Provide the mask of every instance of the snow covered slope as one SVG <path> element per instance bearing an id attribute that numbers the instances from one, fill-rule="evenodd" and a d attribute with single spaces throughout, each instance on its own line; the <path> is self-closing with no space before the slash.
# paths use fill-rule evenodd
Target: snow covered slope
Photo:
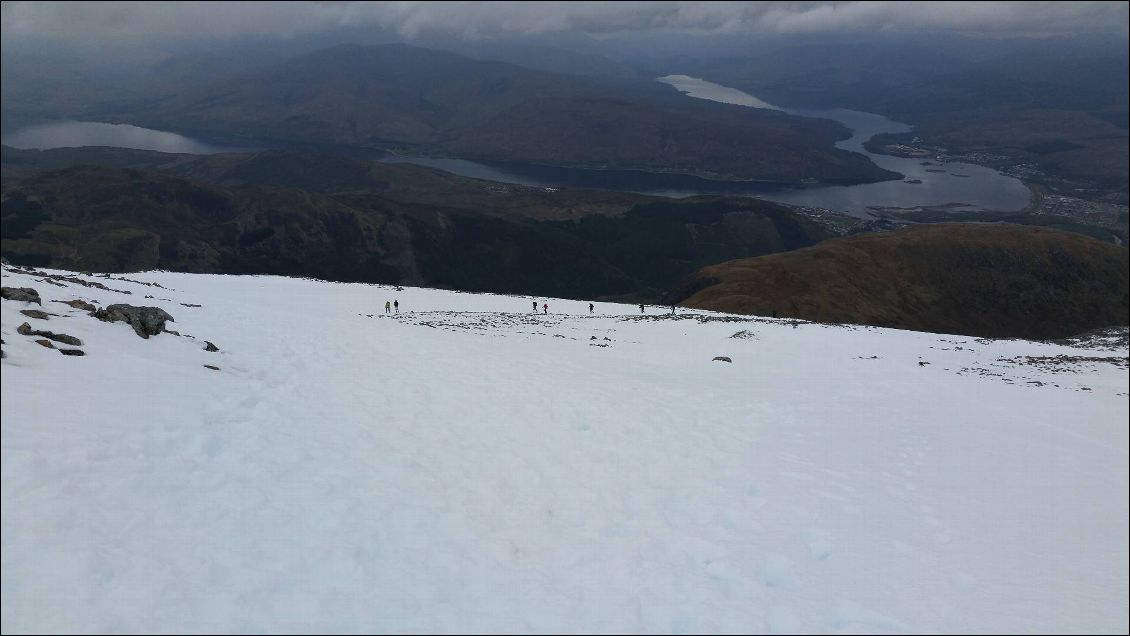
<path id="1" fill-rule="evenodd" d="M 18 310 L 38 307 L 6 299 L 2 304 L 2 631 L 7 632 L 640 632 L 677 633 L 1126 632 L 1128 628 L 1128 376 L 1126 342 L 1069 346 L 762 319 L 631 306 L 548 299 L 549 315 L 532 315 L 530 298 L 278 278 L 152 273 L 74 279 L 103 283 L 104 289 L 5 268 L 3 286 L 37 288 L 49 320 L 27 319 Z M 141 339 L 124 323 L 102 323 L 55 299 L 162 306 L 179 332 Z M 62 356 L 15 332 L 24 320 L 41 329 L 77 336 L 85 357 Z M 384 301 L 400 300 L 401 315 L 384 316 Z"/>

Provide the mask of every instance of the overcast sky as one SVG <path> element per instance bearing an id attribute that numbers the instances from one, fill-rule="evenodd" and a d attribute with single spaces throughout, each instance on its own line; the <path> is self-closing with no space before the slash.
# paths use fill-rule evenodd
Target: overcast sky
<path id="1" fill-rule="evenodd" d="M 518 35 L 582 33 L 598 36 L 674 29 L 698 33 L 725 33 L 780 34 L 882 31 L 891 32 L 920 31 L 1029 36 L 1092 33 L 1127 34 L 1128 2 L 1111 2 L 511 2 L 2 2 L 2 37 L 41 37 L 91 44 L 107 41 L 141 43 L 151 40 L 229 39 L 244 36 L 298 36 L 330 33 L 339 29 L 371 28 L 394 32 L 405 38 L 440 35 L 485 39 Z"/>

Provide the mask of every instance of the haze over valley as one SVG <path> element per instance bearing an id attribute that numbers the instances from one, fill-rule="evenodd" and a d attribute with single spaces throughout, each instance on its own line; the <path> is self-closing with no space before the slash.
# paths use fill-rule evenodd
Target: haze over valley
<path id="1" fill-rule="evenodd" d="M 294 2 L 116 3 L 3 2 L 0 71 L 0 251 L 3 281 L 3 632 L 797 633 L 1125 633 L 1129 627 L 1127 412 L 1130 311 L 1130 51 L 1126 2 L 606 2 Z"/>

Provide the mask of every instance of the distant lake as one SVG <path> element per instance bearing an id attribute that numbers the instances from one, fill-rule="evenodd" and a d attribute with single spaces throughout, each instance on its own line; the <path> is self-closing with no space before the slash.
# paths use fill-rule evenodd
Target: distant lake
<path id="1" fill-rule="evenodd" d="M 967 163 L 936 163 L 930 158 L 903 158 L 869 153 L 862 144 L 877 133 L 909 132 L 910 126 L 875 114 L 843 109 L 825 110 L 782 109 L 744 92 L 688 76 L 672 75 L 657 78 L 689 96 L 753 108 L 770 108 L 801 116 L 838 120 L 853 132 L 851 137 L 835 144 L 842 149 L 863 154 L 880 167 L 903 174 L 913 184 L 898 180 L 859 185 L 800 188 L 790 184 L 740 181 L 718 181 L 687 175 L 628 170 L 602 170 L 402 155 L 357 148 L 337 148 L 342 153 L 393 163 L 409 163 L 431 167 L 467 177 L 537 187 L 623 191 L 678 198 L 697 195 L 747 196 L 796 205 L 824 208 L 861 217 L 872 217 L 870 208 L 953 205 L 955 210 L 1017 211 L 1029 204 L 1030 192 L 1022 182 L 991 169 Z M 237 147 L 125 124 L 70 121 L 60 121 L 25 127 L 3 137 L 2 143 L 18 148 L 31 149 L 89 146 L 108 146 L 173 153 L 206 154 L 248 151 L 279 144 Z M 333 147 L 321 146 L 322 151 L 334 152 Z"/>
<path id="2" fill-rule="evenodd" d="M 841 149 L 862 154 L 882 168 L 903 174 L 905 178 L 869 184 L 799 188 L 787 184 L 712 180 L 686 175 L 624 170 L 599 170 L 393 155 L 382 157 L 381 161 L 424 165 L 469 177 L 539 187 L 617 190 L 677 198 L 705 194 L 755 197 L 794 205 L 823 208 L 860 217 L 872 217 L 872 207 L 904 208 L 949 205 L 955 210 L 1019 211 L 1029 204 L 1031 193 L 1022 182 L 992 169 L 961 162 L 936 163 L 932 157 L 906 158 L 874 154 L 862 146 L 875 134 L 908 132 L 912 127 L 876 114 L 844 109 L 820 110 L 783 109 L 741 91 L 688 76 L 671 75 L 657 79 L 692 97 L 754 108 L 774 109 L 800 116 L 836 120 L 852 131 L 852 137 L 835 144 Z"/>
<path id="3" fill-rule="evenodd" d="M 768 200 L 845 212 L 860 216 L 868 216 L 870 207 L 909 207 L 954 204 L 955 209 L 1017 211 L 1027 206 L 1031 196 L 1029 189 L 1019 180 L 982 166 L 959 162 L 935 163 L 932 157 L 902 158 L 868 152 L 862 145 L 875 134 L 908 132 L 912 127 L 876 114 L 844 109 L 814 110 L 780 108 L 738 90 L 684 75 L 671 75 L 657 79 L 692 97 L 756 108 L 774 109 L 800 116 L 837 120 L 852 131 L 852 137 L 835 144 L 838 148 L 863 154 L 880 167 L 903 174 L 907 180 L 921 183 L 909 183 L 899 180 L 848 186 L 831 186 L 758 195 Z"/>
<path id="4" fill-rule="evenodd" d="M 58 121 L 29 126 L 3 137 L 2 143 L 15 148 L 43 150 L 57 148 L 92 146 L 116 147 L 172 153 L 180 153 L 204 155 L 239 151 L 248 149 L 210 144 L 174 133 L 155 130 L 125 124 L 73 121 Z"/>
<path id="5" fill-rule="evenodd" d="M 716 181 L 684 174 L 626 170 L 588 169 L 488 161 L 479 162 L 460 159 L 413 156 L 388 153 L 380 156 L 379 160 L 386 163 L 407 163 L 435 168 L 466 177 L 528 186 L 570 189 L 589 189 L 631 192 L 676 198 L 706 194 L 751 195 L 780 190 L 788 186 L 778 183 L 771 183 Z"/>

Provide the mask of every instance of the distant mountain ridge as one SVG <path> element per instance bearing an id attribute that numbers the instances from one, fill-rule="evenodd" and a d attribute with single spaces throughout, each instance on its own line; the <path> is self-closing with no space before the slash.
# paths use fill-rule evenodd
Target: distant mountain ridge
<path id="1" fill-rule="evenodd" d="M 473 60 L 456 54 L 397 44 L 372 46 L 342 45 L 308 54 L 166 98 L 139 102 L 104 114 L 106 119 L 180 132 L 310 143 L 392 147 L 465 158 L 573 167 L 632 169 L 690 174 L 712 178 L 796 182 L 809 178 L 836 183 L 870 182 L 898 177 L 872 164 L 865 156 L 833 148 L 833 143 L 850 135 L 839 123 L 690 99 L 664 86 L 618 85 L 590 78 L 528 69 L 505 63 Z"/>

